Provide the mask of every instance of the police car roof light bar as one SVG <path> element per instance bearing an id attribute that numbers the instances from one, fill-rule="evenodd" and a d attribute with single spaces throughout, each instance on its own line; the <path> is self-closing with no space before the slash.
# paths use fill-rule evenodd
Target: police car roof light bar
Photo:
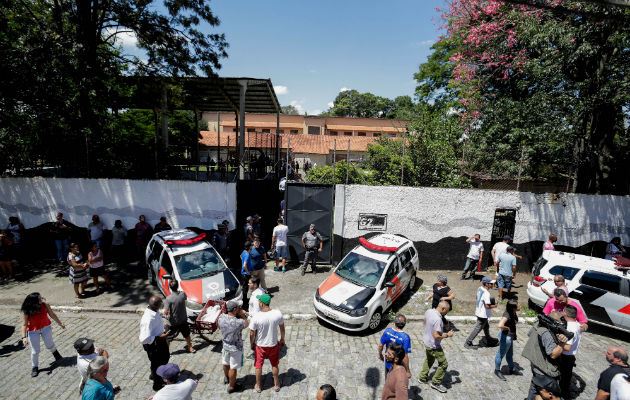
<path id="1" fill-rule="evenodd" d="M 366 239 L 362 237 L 360 239 L 359 237 L 359 242 L 365 247 L 369 249 L 377 251 L 390 252 L 396 252 L 398 249 L 398 247 L 390 247 L 377 245 L 370 242 Z"/>
<path id="2" fill-rule="evenodd" d="M 166 240 L 163 242 L 167 245 L 188 245 L 196 243 L 202 240 L 206 237 L 206 233 L 201 233 L 196 236 L 192 238 L 187 239 L 173 240 Z"/>

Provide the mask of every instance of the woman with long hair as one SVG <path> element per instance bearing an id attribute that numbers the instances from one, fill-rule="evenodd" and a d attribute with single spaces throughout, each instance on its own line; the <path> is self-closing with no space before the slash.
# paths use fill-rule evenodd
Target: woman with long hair
<path id="1" fill-rule="evenodd" d="M 509 374 L 515 374 L 515 368 L 513 362 L 513 342 L 517 339 L 516 332 L 516 325 L 518 321 L 518 317 L 517 313 L 520 309 L 518 302 L 515 298 L 507 302 L 505 311 L 498 325 L 499 331 L 498 340 L 499 338 L 499 348 L 495 360 L 495 375 L 504 382 L 506 379 L 500 370 L 501 363 L 504 357 L 505 357 L 508 364 Z"/>
<path id="2" fill-rule="evenodd" d="M 89 364 L 85 373 L 82 377 L 80 388 L 80 392 L 82 400 L 113 400 L 115 395 L 120 391 L 120 387 L 116 385 L 112 385 L 107 376 L 109 369 L 109 363 L 107 358 L 103 356 L 96 356 Z"/>
<path id="3" fill-rule="evenodd" d="M 38 364 L 40 349 L 40 335 L 46 346 L 53 354 L 56 362 L 62 358 L 56 347 L 52 337 L 52 331 L 50 318 L 54 320 L 58 325 L 65 329 L 65 325 L 61 322 L 49 305 L 41 296 L 37 291 L 28 295 L 25 299 L 22 305 L 21 310 L 23 314 L 22 331 L 22 342 L 25 347 L 30 343 L 31 347 L 32 377 L 36 377 L 39 373 Z"/>
<path id="4" fill-rule="evenodd" d="M 74 285 L 75 297 L 78 298 L 82 298 L 85 294 L 85 286 L 88 279 L 88 264 L 83 261 L 83 257 L 80 252 L 78 244 L 71 243 L 70 247 L 70 251 L 67 258 L 70 266 L 69 273 L 69 277 L 70 283 Z M 79 291 L 79 287 L 81 287 L 81 291 Z"/>

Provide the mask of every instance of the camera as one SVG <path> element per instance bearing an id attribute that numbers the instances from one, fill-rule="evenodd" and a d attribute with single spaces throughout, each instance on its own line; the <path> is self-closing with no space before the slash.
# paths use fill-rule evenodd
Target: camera
<path id="1" fill-rule="evenodd" d="M 570 340 L 574 337 L 574 333 L 567 330 L 565 325 L 562 323 L 557 321 L 551 317 L 547 315 L 543 314 L 538 314 L 539 325 L 544 327 L 550 331 L 553 335 L 561 334 L 567 337 L 568 340 Z"/>

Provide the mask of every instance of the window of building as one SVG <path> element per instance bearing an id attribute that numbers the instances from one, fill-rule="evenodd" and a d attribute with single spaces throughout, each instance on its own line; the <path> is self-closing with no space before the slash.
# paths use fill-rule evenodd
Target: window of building
<path id="1" fill-rule="evenodd" d="M 270 129 L 262 129 L 262 133 L 270 133 Z"/>
<path id="2" fill-rule="evenodd" d="M 283 134 L 284 132 L 284 130 L 282 129 L 278 130 L 277 129 L 277 133 Z"/>
<path id="3" fill-rule="evenodd" d="M 300 132 L 297 130 L 290 130 L 290 133 L 293 134 L 297 134 Z"/>
<path id="4" fill-rule="evenodd" d="M 307 132 L 311 135 L 320 135 L 320 127 L 318 126 L 308 126 Z"/>
<path id="5" fill-rule="evenodd" d="M 389 134 L 390 139 L 391 138 L 395 138 L 396 136 L 396 134 Z"/>
<path id="6" fill-rule="evenodd" d="M 336 131 L 329 131 L 329 135 L 333 136 L 337 136 L 338 134 L 338 132 Z"/>
<path id="7" fill-rule="evenodd" d="M 255 128 L 247 128 L 247 132 L 249 133 L 253 133 L 256 132 Z"/>
<path id="8" fill-rule="evenodd" d="M 344 136 L 352 136 L 352 132 L 344 132 Z"/>
<path id="9" fill-rule="evenodd" d="M 373 137 L 380 137 L 381 135 L 381 133 L 373 133 Z"/>
<path id="10" fill-rule="evenodd" d="M 235 128 L 232 129 L 233 132 L 237 132 L 237 129 Z"/>
<path id="11" fill-rule="evenodd" d="M 366 136 L 366 132 L 358 132 L 358 136 L 362 136 L 364 137 Z"/>

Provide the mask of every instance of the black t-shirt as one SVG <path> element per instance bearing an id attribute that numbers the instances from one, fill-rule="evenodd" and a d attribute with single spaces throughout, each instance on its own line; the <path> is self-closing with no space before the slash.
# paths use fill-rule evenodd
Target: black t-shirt
<path id="1" fill-rule="evenodd" d="M 619 365 L 611 365 L 610 367 L 603 371 L 600 375 L 597 386 L 598 390 L 601 390 L 610 393 L 611 389 L 611 382 L 615 375 L 622 373 L 625 374 L 630 374 L 630 369 L 627 367 L 623 367 Z"/>
<path id="2" fill-rule="evenodd" d="M 436 308 L 439 302 L 440 302 L 440 298 L 448 296 L 448 292 L 451 290 L 449 286 L 445 286 L 438 288 L 438 286 L 436 282 L 433 286 L 432 308 Z M 452 309 L 452 304 L 451 300 L 447 300 L 448 304 Z"/>
<path id="3" fill-rule="evenodd" d="M 506 311 L 502 314 L 502 318 L 507 318 L 507 320 L 505 324 L 504 325 L 510 329 L 510 330 L 508 334 L 513 340 L 517 340 L 516 331 L 516 324 L 518 321 L 518 316 L 515 315 L 513 319 L 510 314 Z"/>

